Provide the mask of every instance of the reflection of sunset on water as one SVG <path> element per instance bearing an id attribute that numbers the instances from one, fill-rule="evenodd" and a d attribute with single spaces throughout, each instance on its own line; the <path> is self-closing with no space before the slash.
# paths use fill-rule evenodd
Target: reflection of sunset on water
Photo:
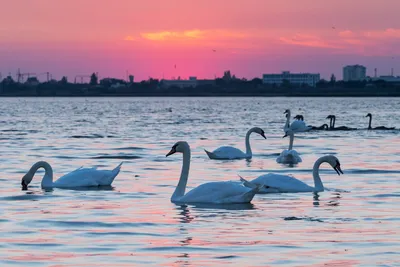
<path id="1" fill-rule="evenodd" d="M 392 265 L 397 261 L 399 205 L 400 146 L 399 131 L 370 131 L 364 130 L 344 132 L 317 131 L 295 135 L 294 147 L 301 155 L 303 162 L 290 168 L 275 161 L 281 151 L 287 148 L 289 140 L 283 137 L 284 109 L 291 106 L 293 112 L 304 114 L 307 122 L 312 125 L 324 124 L 327 113 L 337 114 L 340 124 L 359 128 L 368 127 L 364 112 L 374 112 L 377 124 L 400 127 L 397 99 L 311 98 L 129 98 L 102 99 L 63 98 L 13 99 L 3 99 L 4 115 L 0 124 L 0 136 L 2 167 L 0 178 L 0 265 L 31 266 L 46 264 L 50 266 L 278 266 L 333 266 Z M 338 176 L 329 164 L 321 164 L 320 175 L 327 190 L 318 194 L 304 193 L 256 195 L 251 204 L 228 205 L 224 206 L 199 204 L 177 205 L 171 203 L 170 198 L 178 182 L 182 165 L 182 156 L 165 157 L 173 144 L 181 140 L 187 141 L 193 149 L 187 191 L 209 181 L 239 181 L 239 175 L 250 179 L 269 172 L 290 175 L 313 186 L 312 170 L 314 162 L 322 155 L 333 154 L 340 159 L 343 175 Z M 123 161 L 122 170 L 115 180 L 112 188 L 77 190 L 56 189 L 45 191 L 39 189 L 43 171 L 37 173 L 27 191 L 21 191 L 21 178 L 33 163 L 41 158 L 53 164 L 55 179 L 81 166 L 97 166 L 107 169 Z M 257 135 L 250 138 L 253 155 L 252 160 L 211 161 L 203 150 L 228 145 L 245 150 L 245 132 L 254 125 L 265 130 L 266 140 Z M 34 130 L 38 132 L 16 136 L 8 129 L 18 129 L 23 133 Z M 6 114 L 21 101 L 24 105 L 11 116 Z M 353 108 L 342 113 L 350 104 Z M 25 114 L 32 114 L 27 120 Z"/>

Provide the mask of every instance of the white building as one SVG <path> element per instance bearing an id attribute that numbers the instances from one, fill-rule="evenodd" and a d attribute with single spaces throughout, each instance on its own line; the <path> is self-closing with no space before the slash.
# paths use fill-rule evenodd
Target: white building
<path id="1" fill-rule="evenodd" d="M 310 86 L 315 87 L 317 83 L 320 79 L 320 74 L 304 73 L 291 73 L 288 71 L 284 71 L 280 74 L 263 74 L 263 83 L 266 84 L 274 84 L 281 85 L 285 79 L 286 80 L 288 81 L 292 84 L 296 84 L 300 85 L 302 84 L 306 84 Z"/>
<path id="2" fill-rule="evenodd" d="M 348 65 L 343 68 L 343 81 L 361 81 L 366 79 L 366 67 L 361 65 Z"/>
<path id="3" fill-rule="evenodd" d="M 193 88 L 197 86 L 197 77 L 189 77 L 189 80 L 184 80 L 180 79 L 174 80 L 164 80 L 166 79 L 161 80 L 162 87 L 166 88 L 174 86 L 182 88 L 189 87 L 193 87 Z"/>

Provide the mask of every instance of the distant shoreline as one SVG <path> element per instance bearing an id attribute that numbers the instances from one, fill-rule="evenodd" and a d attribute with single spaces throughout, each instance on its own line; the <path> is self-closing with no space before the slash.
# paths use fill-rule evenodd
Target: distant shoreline
<path id="1" fill-rule="evenodd" d="M 216 94 L 194 94 L 190 95 L 180 94 L 167 94 L 169 95 L 161 94 L 151 94 L 147 95 L 143 94 L 132 95 L 116 94 L 110 94 L 88 95 L 22 95 L 0 95 L 0 98 L 30 97 L 35 98 L 35 97 L 40 98 L 54 98 L 54 97 L 58 98 L 77 97 L 75 98 L 90 97 L 100 97 L 105 98 L 124 97 L 128 98 L 141 97 L 272 97 L 270 98 L 277 97 L 320 97 L 325 98 L 338 97 L 361 98 L 365 97 L 369 98 L 376 97 L 400 97 L 400 92 L 399 94 L 387 95 L 366 95 L 350 94 L 346 95 L 342 94 L 329 95 L 319 94 L 284 94 L 280 95 L 276 94 L 232 94 L 228 95 Z"/>
<path id="2" fill-rule="evenodd" d="M 64 82 L 51 82 L 34 85 L 24 84 L 12 82 L 0 84 L 0 97 L 400 97 L 400 85 L 383 82 L 376 82 L 368 84 L 365 81 L 361 82 L 337 82 L 333 84 L 325 82 L 320 82 L 317 87 L 304 86 L 300 87 L 293 85 L 278 86 L 262 84 L 261 80 L 251 81 L 234 81 L 230 82 L 220 81 L 214 85 L 201 85 L 194 87 L 178 87 L 174 86 L 168 87 L 162 86 L 159 81 L 150 79 L 151 80 L 138 83 L 112 85 L 108 84 L 73 84 Z"/>

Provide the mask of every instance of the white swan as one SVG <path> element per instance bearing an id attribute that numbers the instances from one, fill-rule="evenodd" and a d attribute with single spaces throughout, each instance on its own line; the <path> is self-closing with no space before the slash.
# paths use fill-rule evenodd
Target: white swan
<path id="1" fill-rule="evenodd" d="M 293 131 L 289 131 L 291 130 L 287 131 L 283 138 L 287 136 L 288 135 L 290 136 L 289 147 L 287 150 L 283 150 L 279 156 L 276 160 L 277 163 L 284 164 L 297 164 L 301 162 L 302 162 L 302 160 L 297 151 L 293 149 L 294 134 Z"/>
<path id="2" fill-rule="evenodd" d="M 223 146 L 218 148 L 212 152 L 210 152 L 206 150 L 205 151 L 210 159 L 225 159 L 223 160 L 230 159 L 251 159 L 252 157 L 252 151 L 250 145 L 250 135 L 253 131 L 254 132 L 259 134 L 266 139 L 264 131 L 260 128 L 259 127 L 255 127 L 248 130 L 245 139 L 246 153 L 242 152 L 241 150 L 234 147 L 228 146 Z"/>
<path id="3" fill-rule="evenodd" d="M 240 183 L 230 181 L 220 182 L 211 182 L 203 184 L 193 189 L 185 194 L 186 187 L 188 179 L 190 164 L 191 152 L 188 143 L 184 141 L 181 141 L 174 144 L 174 145 L 166 157 L 180 151 L 183 155 L 183 165 L 179 182 L 171 198 L 171 202 L 178 203 L 209 203 L 216 204 L 239 203 L 249 203 L 261 187 L 254 186 L 254 188 L 249 188 Z"/>
<path id="4" fill-rule="evenodd" d="M 331 155 L 327 155 L 319 158 L 315 163 L 313 168 L 313 172 L 314 186 L 310 186 L 299 180 L 295 178 L 290 176 L 271 173 L 259 176 L 259 177 L 251 181 L 247 181 L 245 178 L 241 177 L 240 178 L 244 185 L 250 188 L 259 188 L 260 185 L 265 185 L 266 187 L 261 189 L 258 193 L 286 193 L 309 192 L 323 192 L 324 188 L 323 184 L 319 175 L 319 168 L 321 164 L 325 162 L 330 164 L 337 174 L 343 173 L 340 167 L 340 162 L 335 156 Z"/>
<path id="5" fill-rule="evenodd" d="M 305 122 L 302 120 L 294 120 L 290 125 L 290 121 L 291 113 L 290 109 L 286 109 L 284 113 L 285 115 L 286 113 L 286 121 L 283 129 L 285 133 L 289 130 L 291 130 L 294 132 L 303 132 L 311 130 L 312 128 L 311 126 L 307 126 Z"/>
<path id="6" fill-rule="evenodd" d="M 49 163 L 43 161 L 39 161 L 33 165 L 27 173 L 23 177 L 21 183 L 22 186 L 25 191 L 32 180 L 36 172 L 40 168 L 44 168 L 45 172 L 41 184 L 41 188 L 70 188 L 81 187 L 104 186 L 110 186 L 117 175 L 119 174 L 122 163 L 112 170 L 99 170 L 95 167 L 91 168 L 79 168 L 61 177 L 56 181 L 53 182 L 53 170 Z"/>

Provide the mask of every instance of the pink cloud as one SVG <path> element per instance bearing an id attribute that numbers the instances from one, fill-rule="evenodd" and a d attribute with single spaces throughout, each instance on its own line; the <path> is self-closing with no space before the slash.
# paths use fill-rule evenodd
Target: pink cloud
<path id="1" fill-rule="evenodd" d="M 350 38 L 354 36 L 354 33 L 353 32 L 349 30 L 347 30 L 339 32 L 339 36 L 345 38 Z"/>
<path id="2" fill-rule="evenodd" d="M 125 37 L 124 40 L 127 41 L 134 41 L 137 39 L 134 37 L 129 35 Z"/>
<path id="3" fill-rule="evenodd" d="M 191 29 L 193 30 L 175 31 L 163 31 L 149 32 L 141 33 L 140 36 L 144 39 L 152 41 L 175 41 L 194 40 L 198 39 L 211 40 L 216 40 L 220 39 L 224 40 L 229 39 L 240 39 L 248 37 L 248 35 L 241 32 L 234 31 L 230 30 L 207 30 Z"/>
<path id="4" fill-rule="evenodd" d="M 291 37 L 279 37 L 280 42 L 294 46 L 298 46 L 329 49 L 333 54 L 347 54 L 351 53 L 368 56 L 380 55 L 378 56 L 399 54 L 397 48 L 400 42 L 400 29 L 394 28 L 387 28 L 389 29 L 370 31 L 357 31 L 347 30 L 341 31 L 336 34 L 324 33 L 324 35 L 315 33 L 307 34 L 297 34 Z"/>
<path id="5" fill-rule="evenodd" d="M 289 44 L 295 45 L 312 47 L 319 48 L 327 48 L 338 49 L 343 48 L 337 44 L 328 41 L 323 39 L 323 38 L 316 35 L 314 35 L 296 34 L 296 35 L 290 38 L 284 37 L 280 37 L 279 40 L 284 43 Z"/>
<path id="6" fill-rule="evenodd" d="M 382 31 L 368 31 L 364 33 L 364 36 L 368 38 L 372 38 L 381 39 L 383 38 L 394 39 L 400 38 L 400 29 L 393 28 L 389 28 Z"/>

